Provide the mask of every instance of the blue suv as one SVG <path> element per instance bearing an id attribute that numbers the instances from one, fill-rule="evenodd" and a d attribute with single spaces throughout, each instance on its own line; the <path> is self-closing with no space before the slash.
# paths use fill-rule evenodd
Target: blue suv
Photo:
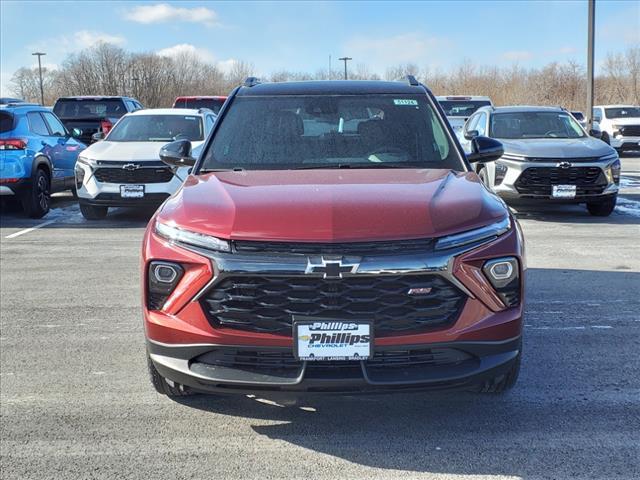
<path id="1" fill-rule="evenodd" d="M 25 214 L 33 218 L 41 218 L 49 212 L 51 192 L 75 189 L 74 172 L 75 164 L 79 153 L 87 147 L 74 138 L 55 115 L 50 110 L 35 104 L 21 103 L 11 103 L 0 106 L 0 196 L 15 196 L 21 201 Z M 80 136 L 82 132 L 74 131 L 74 136 Z"/>

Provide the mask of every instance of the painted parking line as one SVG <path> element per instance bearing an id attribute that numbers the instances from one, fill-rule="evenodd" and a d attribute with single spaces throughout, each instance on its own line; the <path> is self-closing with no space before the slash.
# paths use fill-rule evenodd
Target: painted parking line
<path id="1" fill-rule="evenodd" d="M 54 220 L 49 220 L 42 223 L 26 229 L 21 230 L 12 234 L 8 235 L 3 238 L 7 239 L 11 239 L 28 233 L 56 222 L 58 220 L 52 219 Z"/>

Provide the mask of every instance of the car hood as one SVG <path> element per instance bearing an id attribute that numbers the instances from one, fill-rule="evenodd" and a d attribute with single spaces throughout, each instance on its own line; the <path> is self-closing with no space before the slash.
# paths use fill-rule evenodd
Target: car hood
<path id="1" fill-rule="evenodd" d="M 505 154 L 511 154 L 520 155 L 528 157 L 549 158 L 571 158 L 598 157 L 607 155 L 614 152 L 612 148 L 602 141 L 592 137 L 575 139 L 556 139 L 552 138 L 546 139 L 498 139 L 503 145 Z"/>
<path id="2" fill-rule="evenodd" d="M 446 170 L 403 169 L 351 170 L 300 170 L 221 172 L 188 177 L 181 189 L 162 206 L 157 219 L 196 232 L 232 239 L 323 242 L 391 240 L 410 239 L 440 236 L 484 226 L 504 218 L 508 213 L 505 204 L 482 185 L 475 173 L 456 173 Z"/>
<path id="3" fill-rule="evenodd" d="M 159 151 L 167 142 L 112 142 L 105 140 L 94 143 L 83 152 L 83 156 L 95 160 L 149 161 L 159 161 Z M 197 147 L 204 142 L 192 142 L 193 149 Z"/>

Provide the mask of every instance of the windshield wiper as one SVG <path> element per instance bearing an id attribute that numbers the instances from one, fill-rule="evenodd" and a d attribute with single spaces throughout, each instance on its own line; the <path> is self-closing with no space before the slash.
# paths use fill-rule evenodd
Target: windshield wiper
<path id="1" fill-rule="evenodd" d="M 229 171 L 239 172 L 244 171 L 244 168 L 240 167 L 236 167 L 232 168 L 219 168 L 199 169 L 198 174 L 206 173 L 219 172 L 231 172 Z"/>
<path id="2" fill-rule="evenodd" d="M 340 164 L 305 165 L 291 168 L 293 170 L 322 169 L 358 169 L 391 168 L 411 168 L 414 166 L 408 165 L 387 163 L 381 162 L 372 162 L 370 163 Z"/>

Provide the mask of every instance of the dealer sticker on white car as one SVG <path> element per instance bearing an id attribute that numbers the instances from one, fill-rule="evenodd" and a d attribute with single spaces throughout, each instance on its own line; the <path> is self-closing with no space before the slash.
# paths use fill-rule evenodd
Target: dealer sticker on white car
<path id="1" fill-rule="evenodd" d="M 373 343 L 371 324 L 360 322 L 347 322 L 327 320 L 309 321 L 298 321 L 294 318 L 293 330 L 295 342 L 294 346 L 296 356 L 301 360 L 311 361 L 334 360 L 365 360 L 370 357 Z"/>
<path id="2" fill-rule="evenodd" d="M 144 185 L 120 185 L 120 193 L 122 198 L 143 198 L 145 193 L 144 190 Z"/>
<path id="3" fill-rule="evenodd" d="M 575 198 L 576 194 L 576 185 L 553 185 L 552 190 L 552 198 Z"/>

